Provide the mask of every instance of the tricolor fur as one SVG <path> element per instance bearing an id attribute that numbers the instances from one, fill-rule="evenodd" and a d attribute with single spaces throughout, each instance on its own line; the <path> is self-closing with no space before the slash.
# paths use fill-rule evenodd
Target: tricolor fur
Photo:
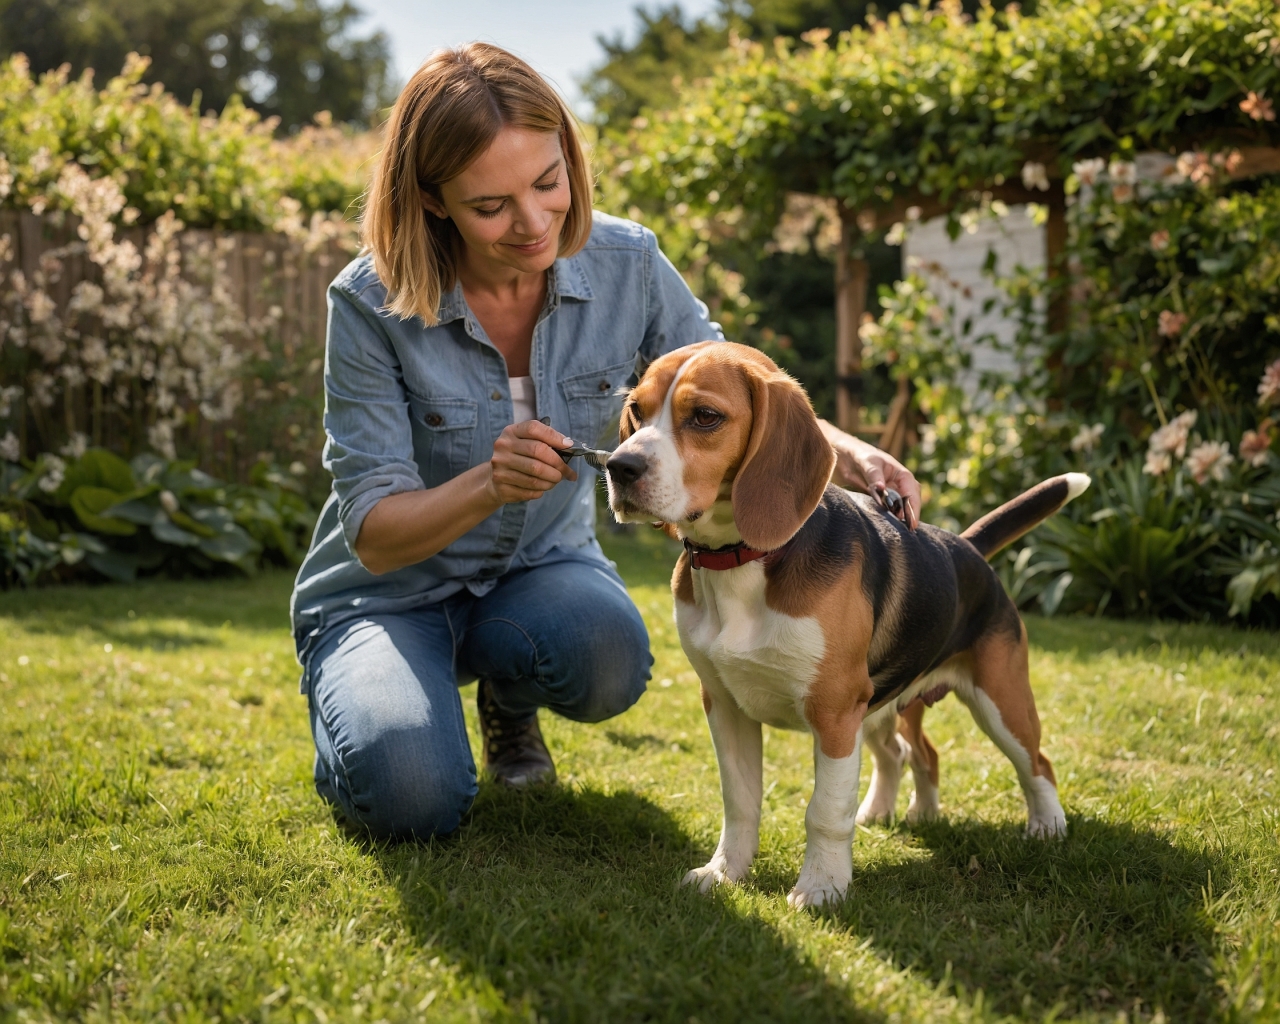
<path id="1" fill-rule="evenodd" d="M 924 706 L 953 689 L 1013 764 L 1027 800 L 1031 834 L 1054 837 L 1066 829 L 1051 765 L 1040 751 L 1040 726 L 1028 678 L 1026 633 L 1020 617 L 985 558 L 1050 515 L 1089 484 L 1079 473 L 1046 481 L 981 520 L 961 537 L 926 525 L 912 532 L 868 498 L 828 484 L 835 459 L 802 388 L 757 350 L 729 343 L 703 343 L 674 352 L 654 362 L 632 393 L 623 414 L 620 445 L 608 463 L 610 505 L 619 520 L 666 523 L 682 539 L 710 549 L 742 542 L 772 554 L 724 571 L 691 570 L 687 553 L 681 556 L 673 577 L 677 625 L 684 650 L 702 680 L 702 697 L 720 767 L 724 812 L 722 836 L 711 860 L 685 877 L 702 888 L 744 877 L 757 850 L 762 791 L 761 723 L 809 732 L 814 736 L 815 788 L 806 813 L 807 846 L 804 864 L 789 900 L 795 907 L 825 903 L 844 894 L 852 875 L 851 844 L 856 824 L 892 815 L 904 764 L 910 763 L 916 786 L 907 817 L 916 820 L 938 814 L 937 755 L 922 728 Z M 861 746 L 870 748 L 874 767 L 870 789 L 860 808 L 857 801 Z"/>

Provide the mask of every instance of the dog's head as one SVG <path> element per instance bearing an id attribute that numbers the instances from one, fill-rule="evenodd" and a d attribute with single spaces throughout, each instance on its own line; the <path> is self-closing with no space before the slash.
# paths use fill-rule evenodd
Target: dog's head
<path id="1" fill-rule="evenodd" d="M 709 342 L 681 348 L 653 362 L 629 397 L 621 417 L 620 444 L 607 463 L 609 505 L 620 522 L 666 522 L 687 536 L 705 512 L 728 505 L 738 537 L 718 538 L 722 544 L 742 540 L 753 547 L 769 551 L 787 542 L 817 507 L 836 461 L 803 389 L 760 351 L 735 343 Z"/>

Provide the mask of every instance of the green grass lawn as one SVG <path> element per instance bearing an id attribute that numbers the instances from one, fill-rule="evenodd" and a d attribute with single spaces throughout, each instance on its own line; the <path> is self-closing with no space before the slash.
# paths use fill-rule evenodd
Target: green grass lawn
<path id="1" fill-rule="evenodd" d="M 717 775 L 693 676 L 678 646 L 666 583 L 672 556 L 656 536 L 610 543 L 651 628 L 657 661 L 650 691 L 630 713 L 595 727 L 542 718 L 564 784 L 548 791 L 518 795 L 486 787 L 456 837 L 422 844 L 377 845 L 342 830 L 311 790 L 311 744 L 287 627 L 288 578 L 46 590 L 0 594 L 0 1019 L 320 1020 L 438 1019 L 663 1021 L 1280 1020 L 1280 831 L 1276 795 L 1280 637 L 1170 624 L 1031 619 L 1033 679 L 1071 830 L 1064 842 L 1024 840 L 1024 808 L 1011 768 L 953 698 L 932 709 L 926 723 L 941 753 L 944 821 L 929 826 L 858 829 L 851 896 L 833 913 L 791 913 L 784 900 L 802 861 L 804 807 L 813 773 L 809 738 L 766 729 L 766 792 L 761 854 L 749 882 L 704 898 L 676 884 L 715 847 L 720 810 Z"/>

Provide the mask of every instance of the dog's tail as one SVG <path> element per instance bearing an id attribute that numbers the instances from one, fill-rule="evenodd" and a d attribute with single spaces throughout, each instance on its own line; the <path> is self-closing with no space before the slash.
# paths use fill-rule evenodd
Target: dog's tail
<path id="1" fill-rule="evenodd" d="M 1072 472 L 1045 480 L 981 518 L 961 533 L 987 559 L 1034 528 L 1088 488 L 1092 480 L 1086 474 Z"/>

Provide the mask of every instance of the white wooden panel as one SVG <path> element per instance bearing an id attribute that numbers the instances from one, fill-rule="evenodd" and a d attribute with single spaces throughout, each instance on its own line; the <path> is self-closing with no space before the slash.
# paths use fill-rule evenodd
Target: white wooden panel
<path id="1" fill-rule="evenodd" d="M 997 261 L 995 275 L 1008 276 L 1019 266 L 1029 270 L 1042 270 L 1046 262 L 1044 229 L 1034 223 L 1026 206 L 1011 206 L 1003 217 L 988 215 L 977 222 L 972 231 L 964 231 L 953 241 L 946 232 L 946 218 L 941 217 L 911 226 L 903 241 L 903 269 L 921 274 L 929 281 L 931 289 L 944 306 L 954 306 L 957 326 L 970 316 L 973 322 L 970 339 L 990 333 L 1008 346 L 1016 335 L 1016 324 L 1002 314 L 1008 300 L 983 270 L 989 252 L 994 251 Z M 1012 353 L 969 342 L 972 352 L 973 372 L 970 385 L 976 387 L 978 374 L 986 371 L 1010 374 L 1016 369 Z M 992 310 L 984 314 L 982 308 L 988 299 L 996 300 Z"/>

